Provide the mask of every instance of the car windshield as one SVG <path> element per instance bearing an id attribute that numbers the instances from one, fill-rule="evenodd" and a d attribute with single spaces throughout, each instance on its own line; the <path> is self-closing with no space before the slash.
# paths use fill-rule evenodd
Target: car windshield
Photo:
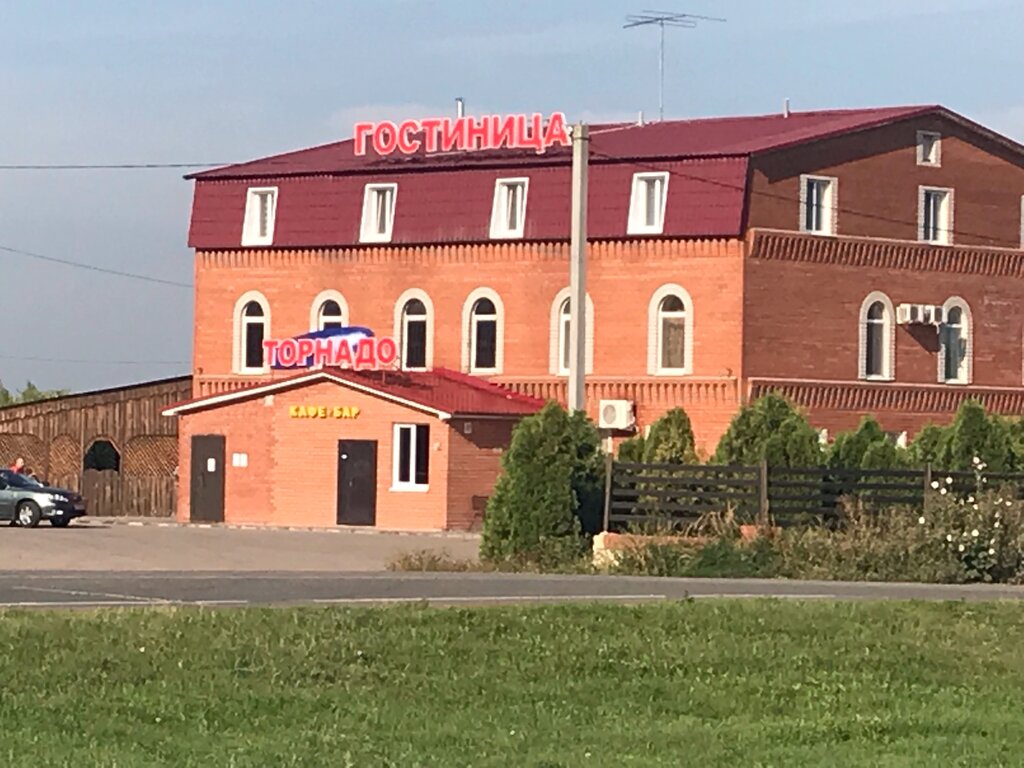
<path id="1" fill-rule="evenodd" d="M 0 479 L 4 480 L 9 485 L 13 487 L 30 488 L 41 487 L 41 483 L 27 476 L 9 471 L 0 472 Z"/>

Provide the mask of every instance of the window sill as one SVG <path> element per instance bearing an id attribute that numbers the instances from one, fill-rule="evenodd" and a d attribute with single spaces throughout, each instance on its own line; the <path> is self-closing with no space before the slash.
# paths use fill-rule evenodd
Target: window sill
<path id="1" fill-rule="evenodd" d="M 943 385 L 964 387 L 969 386 L 971 382 L 966 380 L 940 380 L 938 383 Z"/>
<path id="2" fill-rule="evenodd" d="M 482 376 L 500 375 L 500 370 L 496 368 L 492 369 L 476 369 L 470 368 L 467 372 L 471 375 L 484 375 Z"/>
<path id="3" fill-rule="evenodd" d="M 860 380 L 865 382 L 874 383 L 891 383 L 895 381 L 895 378 L 891 376 L 862 376 Z"/>
<path id="4" fill-rule="evenodd" d="M 390 492 L 401 493 L 411 492 L 412 493 L 425 493 L 429 491 L 429 485 L 402 484 L 398 485 L 392 485 L 389 489 Z"/>
<path id="5" fill-rule="evenodd" d="M 369 236 L 361 233 L 359 241 L 362 244 L 389 244 L 392 240 L 392 235 L 389 233 L 385 235 L 378 234 Z"/>
<path id="6" fill-rule="evenodd" d="M 654 371 L 652 375 L 663 377 L 684 377 L 692 375 L 692 370 L 688 369 L 665 369 L 661 368 Z"/>
<path id="7" fill-rule="evenodd" d="M 492 231 L 490 234 L 490 239 L 495 240 L 500 240 L 523 239 L 524 235 L 523 231 L 518 231 L 498 232 Z"/>
<path id="8" fill-rule="evenodd" d="M 265 375 L 269 373 L 269 370 L 265 368 L 259 369 L 242 369 L 235 371 L 236 375 L 246 376 L 250 376 Z"/>
<path id="9" fill-rule="evenodd" d="M 662 227 L 637 229 L 631 228 L 627 229 L 627 236 L 659 236 L 663 235 L 664 226 L 660 226 Z"/>

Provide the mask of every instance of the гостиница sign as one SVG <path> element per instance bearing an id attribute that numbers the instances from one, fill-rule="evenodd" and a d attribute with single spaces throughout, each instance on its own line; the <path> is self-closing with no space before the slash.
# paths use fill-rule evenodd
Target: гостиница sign
<path id="1" fill-rule="evenodd" d="M 392 366 L 398 358 L 397 344 L 392 337 L 376 337 L 370 328 L 356 326 L 313 331 L 290 338 L 278 340 L 264 340 L 263 345 L 266 363 L 273 369 L 296 369 L 326 367 L 335 367 L 351 369 L 375 369 Z"/>

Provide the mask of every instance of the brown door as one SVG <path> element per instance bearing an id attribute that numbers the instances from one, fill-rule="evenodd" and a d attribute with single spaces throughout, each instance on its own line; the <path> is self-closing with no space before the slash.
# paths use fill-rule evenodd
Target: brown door
<path id="1" fill-rule="evenodd" d="M 375 520 L 377 460 L 377 442 L 361 440 L 340 440 L 338 446 L 338 478 L 337 523 L 341 525 L 361 525 L 374 526 Z"/>
<path id="2" fill-rule="evenodd" d="M 196 435 L 191 439 L 190 520 L 194 522 L 224 522 L 224 498 L 225 492 L 224 473 L 225 439 L 223 435 Z"/>

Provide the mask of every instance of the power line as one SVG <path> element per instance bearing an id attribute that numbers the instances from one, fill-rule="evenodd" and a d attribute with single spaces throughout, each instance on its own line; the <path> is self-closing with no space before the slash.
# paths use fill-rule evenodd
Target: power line
<path id="1" fill-rule="evenodd" d="M 133 279 L 152 283 L 184 288 L 193 288 L 192 284 L 186 283 L 135 273 L 102 267 L 85 263 L 41 254 L 7 246 L 0 245 L 0 251 L 16 255 L 37 259 L 45 262 L 59 264 L 104 274 Z"/>
<path id="2" fill-rule="evenodd" d="M 232 163 L 121 163 L 117 164 L 0 164 L 0 171 L 45 170 L 122 170 L 145 169 L 174 169 L 211 168 L 232 165 Z"/>
<path id="3" fill-rule="evenodd" d="M 748 186 L 721 181 L 653 165 L 635 160 L 623 160 L 623 158 L 592 150 L 595 156 L 625 164 L 645 171 L 668 174 L 675 177 L 736 191 L 748 192 Z M 844 213 L 875 221 L 917 227 L 917 220 L 903 219 L 866 212 L 840 206 L 833 208 L 838 213 Z M 750 194 L 770 199 L 799 204 L 801 198 L 788 195 L 749 187 Z M 994 239 L 989 235 L 954 228 L 949 230 L 950 234 L 961 235 L 990 241 Z"/>
<path id="4" fill-rule="evenodd" d="M 17 362 L 57 362 L 61 365 L 114 366 L 186 366 L 191 367 L 191 362 L 184 360 L 92 360 L 79 358 L 57 357 L 21 357 L 16 355 L 0 354 L 0 360 L 13 360 Z"/>

